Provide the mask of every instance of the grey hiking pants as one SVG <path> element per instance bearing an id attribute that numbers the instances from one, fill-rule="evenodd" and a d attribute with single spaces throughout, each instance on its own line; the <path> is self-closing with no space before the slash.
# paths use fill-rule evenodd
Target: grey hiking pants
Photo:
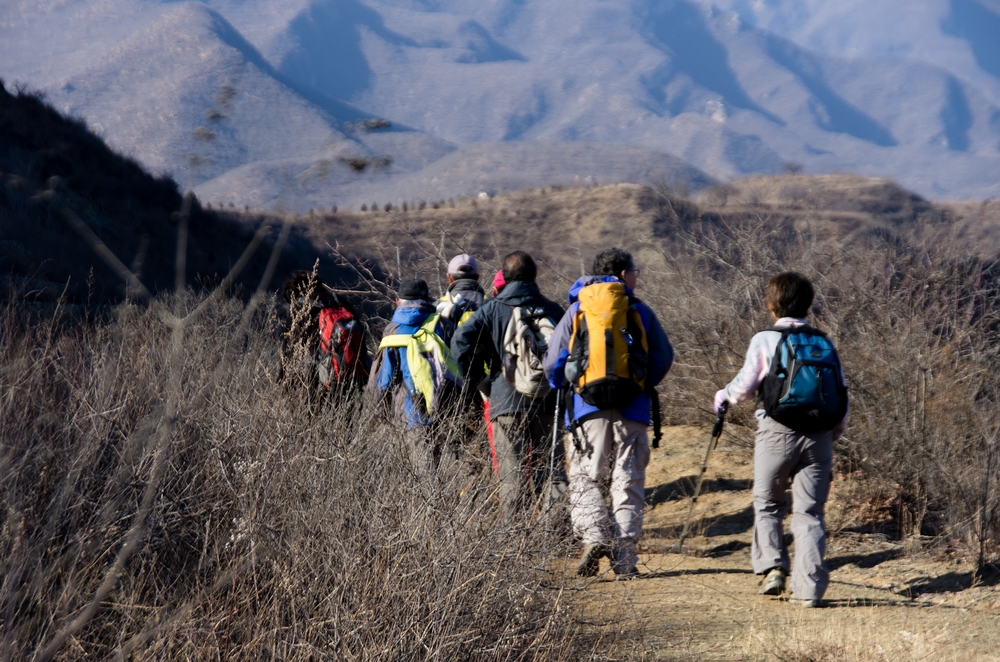
<path id="1" fill-rule="evenodd" d="M 799 433 L 769 418 L 764 418 L 759 424 L 755 442 L 754 477 L 753 495 L 755 516 L 752 549 L 753 572 L 760 574 L 778 566 L 789 572 L 789 555 L 784 543 L 782 521 L 787 511 L 786 491 L 790 481 L 792 486 L 792 519 L 791 528 L 796 548 L 795 562 L 791 570 L 791 590 L 797 599 L 821 599 L 828 585 L 829 572 L 824 562 L 826 539 L 824 513 L 831 483 L 833 458 L 831 432 Z"/>
<path id="2" fill-rule="evenodd" d="M 497 416 L 493 422 L 493 443 L 495 448 L 497 469 L 500 481 L 500 496 L 503 512 L 508 515 L 512 515 L 542 496 L 549 487 L 550 457 L 552 449 L 553 415 L 545 414 L 512 413 Z M 555 465 L 552 469 L 552 497 L 555 502 L 566 490 L 565 453 L 561 444 L 556 444 Z"/>
<path id="3" fill-rule="evenodd" d="M 570 484 L 569 491 L 573 528 L 584 544 L 601 543 L 610 546 L 613 569 L 623 573 L 634 567 L 638 559 L 634 547 L 641 534 L 643 519 L 645 472 L 650 458 L 646 424 L 622 418 L 618 410 L 603 410 L 584 419 L 579 430 L 581 448 L 572 447 L 570 454 Z"/>

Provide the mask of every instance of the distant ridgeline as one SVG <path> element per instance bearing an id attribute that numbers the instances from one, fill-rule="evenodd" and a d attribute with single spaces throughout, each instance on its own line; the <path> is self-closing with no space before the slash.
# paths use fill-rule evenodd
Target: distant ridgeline
<path id="1" fill-rule="evenodd" d="M 65 293 L 64 302 L 102 304 L 121 300 L 125 294 L 124 282 L 65 221 L 63 209 L 71 209 L 123 263 L 139 273 L 144 284 L 153 292 L 174 287 L 178 216 L 183 201 L 177 185 L 169 176 L 154 177 L 131 159 L 114 152 L 79 120 L 65 117 L 44 102 L 40 94 L 18 90 L 12 94 L 0 84 L 0 297 L 53 302 Z M 201 287 L 218 281 L 238 258 L 253 236 L 253 226 L 224 214 L 202 209 L 196 199 L 191 207 L 186 276 L 188 284 Z M 265 269 L 269 254 L 266 241 L 251 260 L 238 281 L 253 289 Z M 287 253 L 282 256 L 275 280 L 299 265 Z M 299 258 L 308 268 L 313 255 L 304 255 Z"/>

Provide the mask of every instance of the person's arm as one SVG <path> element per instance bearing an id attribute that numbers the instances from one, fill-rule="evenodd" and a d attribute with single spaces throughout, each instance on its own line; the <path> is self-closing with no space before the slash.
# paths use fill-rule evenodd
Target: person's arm
<path id="1" fill-rule="evenodd" d="M 488 306 L 484 306 L 479 309 L 463 324 L 456 330 L 452 337 L 450 347 L 453 359 L 455 360 L 464 379 L 469 377 L 472 365 L 476 361 L 489 361 L 488 357 L 492 348 L 492 339 L 490 335 L 488 312 Z"/>
<path id="2" fill-rule="evenodd" d="M 715 399 L 715 407 L 717 412 L 723 401 L 734 404 L 752 399 L 767 374 L 769 366 L 769 359 L 764 334 L 778 332 L 766 331 L 754 336 L 748 348 L 743 366 L 734 379 L 724 388 L 717 392 Z"/>
<path id="3" fill-rule="evenodd" d="M 661 324 L 653 312 L 643 304 L 645 310 L 643 315 L 645 324 L 649 354 L 648 376 L 646 380 L 647 386 L 653 387 L 659 384 L 669 371 L 674 359 L 674 350 Z"/>
<path id="4" fill-rule="evenodd" d="M 543 370 L 552 388 L 557 389 L 562 388 L 565 382 L 564 369 L 568 354 L 568 347 L 573 328 L 573 323 L 579 304 L 575 302 L 559 321 L 549 341 L 549 345 L 543 360 Z"/>

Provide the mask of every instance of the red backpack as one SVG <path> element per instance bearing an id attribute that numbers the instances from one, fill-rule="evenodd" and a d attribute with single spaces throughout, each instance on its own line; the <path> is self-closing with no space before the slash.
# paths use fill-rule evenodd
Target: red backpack
<path id="1" fill-rule="evenodd" d="M 345 308 L 328 308 L 320 310 L 318 322 L 320 341 L 316 357 L 317 372 L 319 381 L 325 388 L 332 389 L 335 385 L 361 381 L 367 377 L 363 359 L 363 333 L 360 325 L 351 311 Z"/>

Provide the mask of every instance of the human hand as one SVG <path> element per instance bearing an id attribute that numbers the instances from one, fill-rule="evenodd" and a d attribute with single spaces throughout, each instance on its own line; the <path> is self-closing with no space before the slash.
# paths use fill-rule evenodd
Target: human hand
<path id="1" fill-rule="evenodd" d="M 725 389 L 717 391 L 714 397 L 714 401 L 713 408 L 715 413 L 720 413 L 723 407 L 728 401 Z"/>

